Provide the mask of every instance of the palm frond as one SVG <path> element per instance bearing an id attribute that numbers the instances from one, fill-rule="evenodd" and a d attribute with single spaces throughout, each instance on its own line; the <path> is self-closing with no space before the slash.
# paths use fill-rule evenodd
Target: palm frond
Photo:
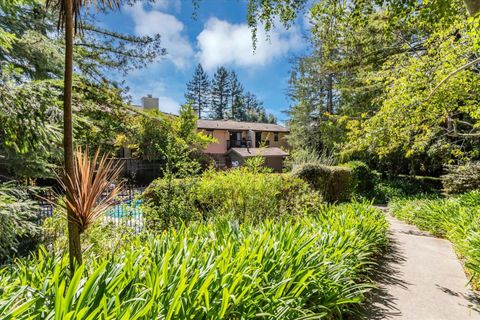
<path id="1" fill-rule="evenodd" d="M 58 30 L 64 27 L 65 18 L 66 14 L 66 1 L 72 1 L 72 7 L 75 30 L 76 32 L 81 29 L 81 19 L 82 9 L 88 10 L 89 7 L 94 7 L 95 10 L 100 11 L 118 9 L 120 8 L 123 1 L 121 0 L 46 0 L 46 4 L 47 8 L 50 8 L 57 12 L 58 12 Z"/>

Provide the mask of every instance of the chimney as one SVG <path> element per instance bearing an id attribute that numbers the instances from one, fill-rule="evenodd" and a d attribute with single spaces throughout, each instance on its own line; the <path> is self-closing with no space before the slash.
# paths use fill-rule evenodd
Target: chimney
<path id="1" fill-rule="evenodd" d="M 150 109 L 159 110 L 159 99 L 157 98 L 152 97 L 152 95 L 148 93 L 147 97 L 142 97 L 141 99 L 143 108 L 146 109 Z"/>

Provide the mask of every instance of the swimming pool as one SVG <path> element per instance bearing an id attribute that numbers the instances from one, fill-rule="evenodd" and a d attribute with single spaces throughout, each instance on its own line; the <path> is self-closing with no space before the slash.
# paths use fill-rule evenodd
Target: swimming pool
<path id="1" fill-rule="evenodd" d="M 116 218 L 139 218 L 142 216 L 142 212 L 141 207 L 142 202 L 139 198 L 135 200 L 130 200 L 116 205 L 110 210 L 106 213 L 107 217 Z"/>

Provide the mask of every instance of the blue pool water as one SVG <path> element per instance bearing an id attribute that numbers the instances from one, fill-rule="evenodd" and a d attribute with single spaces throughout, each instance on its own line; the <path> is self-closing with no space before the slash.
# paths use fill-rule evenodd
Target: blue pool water
<path id="1" fill-rule="evenodd" d="M 142 215 L 141 205 L 142 201 L 139 199 L 135 200 L 132 200 L 121 203 L 114 206 L 111 210 L 107 212 L 107 216 L 110 217 L 118 218 L 129 217 L 138 217 Z"/>

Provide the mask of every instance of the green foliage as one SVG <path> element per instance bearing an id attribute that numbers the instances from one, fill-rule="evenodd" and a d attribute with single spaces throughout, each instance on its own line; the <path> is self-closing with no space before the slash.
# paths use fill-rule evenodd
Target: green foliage
<path id="1" fill-rule="evenodd" d="M 351 196 L 352 170 L 350 168 L 338 166 L 329 166 L 312 163 L 307 163 L 298 166 L 292 171 L 292 175 L 302 179 L 309 183 L 311 187 L 321 193 L 324 199 L 330 202 L 342 201 L 349 200 Z"/>
<path id="2" fill-rule="evenodd" d="M 8 183 L 4 183 L 0 185 L 0 262 L 3 262 L 22 251 L 22 244 L 27 243 L 32 244 L 38 234 L 39 229 L 36 223 L 39 207 L 29 196 L 28 190 L 22 188 L 14 184 Z"/>
<path id="3" fill-rule="evenodd" d="M 53 171 L 62 160 L 62 112 L 61 108 L 63 91 L 63 82 L 58 80 L 33 81 L 18 85 L 10 79 L 0 86 L 0 120 L 3 125 L 0 128 L 0 167 L 5 174 L 14 178 L 25 178 L 48 177 L 53 176 Z M 116 152 L 115 140 L 118 134 L 129 134 L 131 128 L 129 124 L 132 115 L 126 111 L 119 95 L 119 91 L 108 84 L 96 85 L 88 82 L 78 77 L 74 82 L 73 101 L 75 110 L 74 117 L 74 133 L 77 143 L 94 150 L 100 148 L 105 152 L 112 154 Z"/>
<path id="4" fill-rule="evenodd" d="M 230 95 L 231 94 L 230 89 L 229 82 L 228 84 L 229 72 L 223 67 L 219 67 L 216 71 L 213 78 L 212 82 L 211 93 L 211 111 L 210 116 L 212 119 L 221 120 L 227 118 L 228 106 Z"/>
<path id="5" fill-rule="evenodd" d="M 173 226 L 180 226 L 184 223 L 197 220 L 201 220 L 201 213 L 197 210 L 195 201 L 197 197 L 196 192 L 198 182 L 198 178 L 193 178 L 175 179 L 170 176 L 157 179 L 151 183 L 142 195 L 143 204 L 142 210 L 146 223 L 146 227 L 151 230 L 163 230 Z"/>
<path id="6" fill-rule="evenodd" d="M 206 73 L 203 69 L 202 65 L 199 63 L 196 68 L 192 80 L 187 83 L 187 91 L 185 94 L 185 98 L 192 103 L 192 106 L 199 119 L 202 118 L 202 111 L 204 115 L 208 112 L 209 105 L 210 81 Z"/>
<path id="7" fill-rule="evenodd" d="M 440 175 L 443 165 L 459 161 L 479 159 L 479 98 L 474 93 L 478 91 L 478 32 L 479 18 L 468 14 L 463 1 L 433 1 L 423 2 L 390 0 L 373 2 L 365 1 L 294 1 L 252 1 L 249 8 L 249 25 L 253 28 L 262 22 L 271 24 L 277 18 L 284 23 L 293 23 L 305 6 L 309 5 L 309 18 L 313 50 L 307 55 L 296 60 L 292 69 L 289 94 L 294 102 L 289 112 L 291 132 L 289 141 L 294 148 L 301 149 L 308 148 L 320 151 L 325 148 L 336 151 L 345 159 L 361 159 L 373 168 L 407 174 Z"/>
<path id="8" fill-rule="evenodd" d="M 256 157 L 251 157 L 245 160 L 244 164 L 243 165 L 247 171 L 248 171 L 255 174 L 256 173 L 272 173 L 273 171 L 274 170 L 270 168 L 265 166 L 265 157 L 261 156 L 254 156 Z"/>
<path id="9" fill-rule="evenodd" d="M 63 41 L 63 35 L 57 32 L 57 20 L 58 8 L 47 9 L 43 0 L 16 0 L 7 4 L 8 10 L 0 9 L 0 36 L 5 33 L 15 38 L 7 44 L 11 46 L 11 50 L 3 50 L 4 46 L 0 43 L 2 50 L 0 50 L 0 66 L 5 62 L 11 63 L 16 67 L 21 69 L 25 78 L 32 80 L 58 79 L 63 77 L 64 52 Z M 119 71 L 125 73 L 133 69 L 144 67 L 166 53 L 160 45 L 160 35 L 142 36 L 135 36 L 128 34 L 120 33 L 103 28 L 91 12 L 88 16 L 83 17 L 82 21 L 83 31 L 76 34 L 76 42 L 74 48 L 74 61 L 76 72 L 92 82 L 99 84 L 107 80 L 114 81 L 108 77 L 111 71 Z"/>
<path id="10" fill-rule="evenodd" d="M 451 241 L 457 254 L 464 260 L 468 271 L 471 273 L 474 286 L 478 289 L 480 286 L 480 249 L 479 245 L 480 237 L 480 191 L 473 191 L 456 197 L 443 199 L 439 198 L 427 199 L 423 198 L 411 199 L 400 199 L 390 202 L 389 206 L 393 214 L 397 217 L 407 222 L 415 224 L 420 228 L 428 231 L 437 236 L 446 238 Z"/>
<path id="11" fill-rule="evenodd" d="M 115 254 L 119 248 L 123 247 L 127 243 L 132 240 L 135 235 L 135 230 L 128 226 L 112 222 L 105 220 L 99 219 L 81 234 L 82 248 L 84 248 L 84 256 L 97 255 L 101 255 L 106 256 Z M 41 227 L 41 233 L 42 237 L 41 241 L 48 249 L 53 254 L 68 254 L 68 235 L 66 213 L 63 205 L 59 205 L 54 208 L 53 216 L 45 218 Z"/>
<path id="12" fill-rule="evenodd" d="M 374 172 L 364 163 L 360 161 L 351 161 L 341 165 L 350 168 L 352 177 L 351 180 L 351 186 L 352 192 L 356 195 L 370 197 L 373 193 L 376 180 L 376 176 Z"/>
<path id="13" fill-rule="evenodd" d="M 36 256 L 17 261 L 15 265 L 0 270 L 0 312 L 4 318 L 25 319 L 160 319 L 251 319 L 259 317 L 272 319 L 327 318 L 342 318 L 352 314 L 371 286 L 365 275 L 386 239 L 387 224 L 382 213 L 365 204 L 356 203 L 337 207 L 319 206 L 314 216 L 240 225 L 223 219 L 211 224 L 195 224 L 175 230 L 171 229 L 155 236 L 140 236 L 128 242 L 113 255 L 102 254 L 87 256 L 85 264 L 76 269 L 75 274 L 70 278 L 67 255 L 53 255 L 41 248 Z"/>
<path id="14" fill-rule="evenodd" d="M 327 149 L 323 149 L 320 153 L 316 150 L 308 148 L 304 148 L 300 149 L 296 149 L 291 152 L 291 156 L 287 159 L 286 164 L 289 167 L 293 168 L 300 165 L 307 164 L 313 164 L 320 165 L 333 166 L 337 164 L 337 159 L 333 152 L 329 152 Z"/>
<path id="15" fill-rule="evenodd" d="M 193 109 L 189 104 L 182 106 L 178 117 L 166 115 L 156 110 L 152 110 L 133 118 L 133 128 L 131 136 L 125 138 L 126 144 L 134 149 L 135 156 L 147 160 L 160 160 L 163 162 L 162 167 L 162 171 L 174 172 L 175 174 L 184 176 L 193 173 L 199 169 L 199 164 L 193 159 L 192 154 L 196 151 L 202 150 L 209 143 L 213 141 L 213 138 L 196 132 L 196 122 L 197 118 Z"/>
<path id="16" fill-rule="evenodd" d="M 309 211 L 314 207 L 320 204 L 320 197 L 301 180 L 288 175 L 265 173 L 263 167 L 253 166 L 248 167 L 244 166 L 238 169 L 223 172 L 207 171 L 201 176 L 193 178 L 175 179 L 163 178 L 155 180 L 145 191 L 142 196 L 144 202 L 143 211 L 146 218 L 147 227 L 158 230 L 197 220 L 207 220 L 218 216 L 229 217 L 238 221 L 260 221 L 266 218 L 273 218 L 288 215 L 301 215 Z"/>
<path id="17" fill-rule="evenodd" d="M 61 94 L 57 87 L 49 82 L 36 82 L 18 86 L 10 81 L 0 86 L 0 124 L 0 167 L 5 175 L 20 177 L 29 177 L 48 176 L 52 167 L 52 163 L 61 158 L 61 151 L 58 147 L 61 143 L 61 129 L 59 125 L 62 115 L 59 109 L 59 103 L 57 99 Z"/>
<path id="18" fill-rule="evenodd" d="M 480 161 L 475 162 L 468 162 L 463 165 L 451 166 L 448 167 L 448 172 L 442 178 L 442 182 L 444 191 L 449 194 L 462 193 L 476 189 L 480 189 Z"/>
<path id="19" fill-rule="evenodd" d="M 213 76 L 213 80 L 209 81 L 208 76 L 204 71 L 200 63 L 196 69 L 192 80 L 187 83 L 187 90 L 185 96 L 194 109 L 199 118 L 209 118 L 218 120 L 223 119 L 230 119 L 238 121 L 260 122 L 267 123 L 276 123 L 278 119 L 272 114 L 267 114 L 263 105 L 256 95 L 250 92 L 245 92 L 242 84 L 238 79 L 236 72 L 233 70 L 228 70 L 222 66 L 218 68 Z"/>
<path id="20" fill-rule="evenodd" d="M 374 196 L 376 202 L 384 204 L 389 202 L 398 198 L 426 196 L 437 196 L 440 192 L 441 182 L 438 178 L 424 177 L 414 177 L 402 176 L 389 179 L 380 180 L 375 184 L 373 196 Z"/>

